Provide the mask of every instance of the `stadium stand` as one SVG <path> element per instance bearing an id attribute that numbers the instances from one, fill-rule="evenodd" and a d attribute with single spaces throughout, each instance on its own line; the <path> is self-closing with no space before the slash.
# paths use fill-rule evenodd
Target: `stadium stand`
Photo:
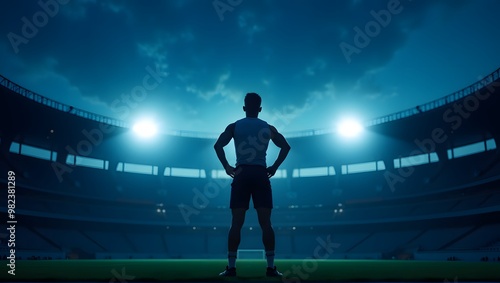
<path id="1" fill-rule="evenodd" d="M 283 176 L 273 179 L 275 209 L 273 219 L 276 230 L 278 252 L 284 258 L 302 258 L 314 255 L 315 249 L 329 241 L 332 248 L 331 258 L 437 259 L 444 260 L 449 258 L 476 261 L 500 256 L 500 227 L 498 223 L 500 207 L 499 116 L 499 69 L 480 81 L 441 99 L 422 105 L 419 111 L 410 109 L 366 122 L 366 140 L 356 147 L 340 142 L 330 130 L 321 129 L 286 134 L 294 151 L 283 165 Z M 225 258 L 226 238 L 230 217 L 228 210 L 230 179 L 223 176 L 212 149 L 215 138 L 214 134 L 172 131 L 162 136 L 163 141 L 151 148 L 130 150 L 131 145 L 126 137 L 129 127 L 125 122 L 70 107 L 32 92 L 0 76 L 0 170 L 16 172 L 16 211 L 20 219 L 17 232 L 19 245 L 25 255 L 75 258 Z M 489 98 L 457 127 L 442 118 L 456 104 L 471 105 L 478 93 Z M 248 214 L 241 249 L 261 249 L 260 231 L 255 213 L 252 209 Z M 0 185 L 7 187 L 6 174 L 0 177 Z M 94 144 L 84 133 L 88 133 L 100 142 Z M 441 142 L 436 142 L 436 129 L 441 131 Z M 82 150 L 83 143 L 92 145 L 89 152 Z M 197 155 L 197 162 L 182 157 Z M 3 218 L 7 204 L 1 203 Z M 110 130 L 104 134 L 103 126 Z"/>

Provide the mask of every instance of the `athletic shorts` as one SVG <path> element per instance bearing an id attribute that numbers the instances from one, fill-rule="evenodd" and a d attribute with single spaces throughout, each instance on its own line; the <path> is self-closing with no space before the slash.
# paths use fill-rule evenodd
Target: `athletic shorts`
<path id="1" fill-rule="evenodd" d="M 248 209 L 251 197 L 255 208 L 273 208 L 272 192 L 270 180 L 267 175 L 267 171 L 265 167 L 257 165 L 241 165 L 236 168 L 236 174 L 231 185 L 230 208 L 243 208 Z"/>

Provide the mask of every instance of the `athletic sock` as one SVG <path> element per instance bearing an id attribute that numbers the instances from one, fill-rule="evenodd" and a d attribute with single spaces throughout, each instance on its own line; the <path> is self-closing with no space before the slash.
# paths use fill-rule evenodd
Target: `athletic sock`
<path id="1" fill-rule="evenodd" d="M 274 262 L 275 254 L 274 250 L 269 250 L 271 251 L 266 251 L 265 253 L 267 262 L 267 266 L 270 268 L 274 268 Z"/>
<path id="2" fill-rule="evenodd" d="M 228 268 L 235 268 L 236 260 L 237 256 L 237 252 L 230 252 L 232 251 L 228 252 Z"/>

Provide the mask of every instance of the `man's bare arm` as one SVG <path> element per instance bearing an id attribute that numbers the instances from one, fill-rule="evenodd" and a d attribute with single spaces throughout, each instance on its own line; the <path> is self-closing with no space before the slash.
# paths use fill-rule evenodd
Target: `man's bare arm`
<path id="1" fill-rule="evenodd" d="M 271 132 L 271 139 L 276 146 L 280 148 L 280 151 L 278 156 L 276 160 L 272 166 L 268 167 L 267 172 L 268 170 L 268 177 L 272 177 L 275 173 L 276 171 L 282 163 L 286 158 L 291 148 L 290 146 L 282 134 L 278 132 L 276 128 L 274 126 L 270 126 Z"/>
<path id="2" fill-rule="evenodd" d="M 216 152 L 218 158 L 229 176 L 234 177 L 235 172 L 234 174 L 235 169 L 232 165 L 231 167 L 228 162 L 223 148 L 230 142 L 233 137 L 234 127 L 234 123 L 228 125 L 225 130 L 219 137 L 215 144 L 214 143 L 214 148 Z"/>

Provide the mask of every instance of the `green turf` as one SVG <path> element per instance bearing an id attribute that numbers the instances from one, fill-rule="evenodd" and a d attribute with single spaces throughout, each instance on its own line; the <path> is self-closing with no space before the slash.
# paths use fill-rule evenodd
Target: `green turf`
<path id="1" fill-rule="evenodd" d="M 237 265 L 238 278 L 224 278 L 224 281 L 273 281 L 296 282 L 319 281 L 327 282 L 338 281 L 416 281 L 454 282 L 456 277 L 456 282 L 477 281 L 485 281 L 500 282 L 500 263 L 468 262 L 393 261 L 371 260 L 309 260 L 276 260 L 277 267 L 286 276 L 282 279 L 270 279 L 265 277 L 265 270 L 266 264 L 264 260 L 238 260 Z M 225 268 L 226 260 L 212 260 L 84 260 L 16 261 L 16 276 L 7 273 L 7 261 L 2 261 L 3 270 L 0 276 L 0 281 L 91 281 L 114 282 L 155 281 L 222 281 L 218 274 Z"/>

